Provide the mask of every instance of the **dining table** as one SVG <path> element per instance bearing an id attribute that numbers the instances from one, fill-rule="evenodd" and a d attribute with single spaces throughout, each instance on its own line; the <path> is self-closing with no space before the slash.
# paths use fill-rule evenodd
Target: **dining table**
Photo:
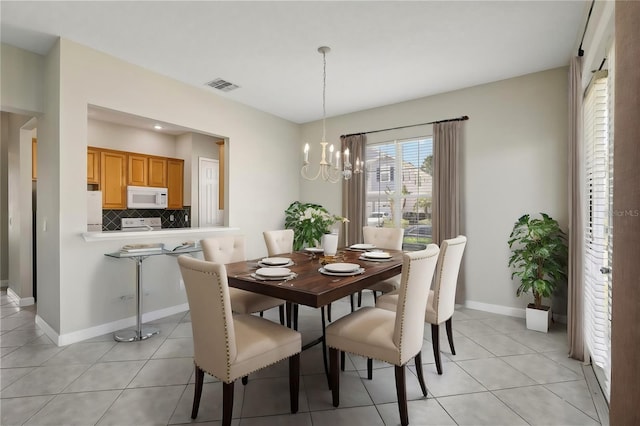
<path id="1" fill-rule="evenodd" d="M 379 281 L 401 274 L 403 250 L 383 250 L 391 256 L 386 259 L 373 258 L 367 260 L 363 255 L 368 250 L 341 248 L 334 257 L 326 257 L 319 253 L 304 250 L 276 256 L 291 259 L 289 268 L 294 275 L 280 280 L 266 280 L 255 274 L 256 270 L 261 267 L 262 258 L 226 264 L 226 269 L 229 286 L 285 300 L 286 304 L 286 325 L 291 326 L 292 307 L 297 304 L 321 309 L 322 335 L 303 346 L 303 350 L 320 343 L 322 344 L 324 368 L 328 378 L 328 364 L 326 352 L 325 325 L 326 327 L 325 307 L 338 300 L 358 292 Z M 352 275 L 329 275 L 323 268 L 326 264 L 335 262 L 359 264 L 361 269 Z"/>

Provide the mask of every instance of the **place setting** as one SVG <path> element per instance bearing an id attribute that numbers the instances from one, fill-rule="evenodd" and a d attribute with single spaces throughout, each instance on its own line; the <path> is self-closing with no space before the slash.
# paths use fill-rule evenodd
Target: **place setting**
<path id="1" fill-rule="evenodd" d="M 387 262 L 392 260 L 392 256 L 389 252 L 381 251 L 368 251 L 363 253 L 359 258 L 361 260 L 376 262 Z"/>
<path id="2" fill-rule="evenodd" d="M 354 244 L 348 247 L 349 250 L 356 251 L 360 251 L 364 252 L 375 249 L 377 247 L 376 246 L 372 244 L 361 243 L 359 244 Z"/>
<path id="3" fill-rule="evenodd" d="M 268 268 L 258 268 L 255 272 L 251 274 L 251 277 L 257 280 L 268 281 L 287 281 L 297 277 L 296 273 L 285 267 L 270 267 Z"/>
<path id="4" fill-rule="evenodd" d="M 350 263 L 330 263 L 325 265 L 318 269 L 319 272 L 325 275 L 334 276 L 353 276 L 358 275 L 364 273 L 365 269 L 358 264 Z"/>
<path id="5" fill-rule="evenodd" d="M 262 259 L 258 262 L 258 266 L 264 268 L 285 268 L 294 265 L 294 263 L 292 259 L 284 257 L 268 257 Z"/>

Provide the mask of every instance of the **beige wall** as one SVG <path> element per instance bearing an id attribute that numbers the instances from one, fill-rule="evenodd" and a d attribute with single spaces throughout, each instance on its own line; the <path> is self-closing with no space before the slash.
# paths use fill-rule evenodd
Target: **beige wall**
<path id="1" fill-rule="evenodd" d="M 39 271 L 51 278 L 46 281 L 56 301 L 38 298 L 38 310 L 51 311 L 51 317 L 42 318 L 59 334 L 70 334 L 132 316 L 135 312 L 134 303 L 120 300 L 121 296 L 133 294 L 133 264 L 107 258 L 103 254 L 119 249 L 121 242 L 85 242 L 81 235 L 85 231 L 86 205 L 86 183 L 87 105 L 93 105 L 174 124 L 202 133 L 226 135 L 230 141 L 229 188 L 229 225 L 240 228 L 247 237 L 247 256 L 256 257 L 267 254 L 261 234 L 264 229 L 280 227 L 284 219 L 283 211 L 272 206 L 283 205 L 282 210 L 298 196 L 297 165 L 292 147 L 299 141 L 299 126 L 267 114 L 217 96 L 205 89 L 194 88 L 69 41 L 62 39 L 48 59 L 50 64 L 59 63 L 59 81 L 49 81 L 47 89 L 60 94 L 58 102 L 46 105 L 44 116 L 54 120 L 40 136 L 54 151 L 46 161 L 43 178 L 53 187 L 42 195 L 42 206 L 38 213 L 39 226 L 47 219 L 51 230 L 43 235 L 43 248 L 57 249 L 59 259 L 53 256 L 53 264 L 38 257 Z M 146 260 L 144 279 L 146 288 L 145 311 L 158 311 L 186 304 L 185 291 L 179 288 L 179 271 L 171 258 Z M 254 184 L 258 181 L 279 191 L 263 191 Z M 157 242 L 151 236 L 147 242 Z M 38 202 L 40 208 L 41 200 L 39 190 Z"/>
<path id="2" fill-rule="evenodd" d="M 44 57 L 6 44 L 0 44 L 0 82 L 2 89 L 0 98 L 2 111 L 14 112 L 23 114 L 36 112 L 41 113 L 44 109 Z"/>
<path id="3" fill-rule="evenodd" d="M 87 145 L 104 148 L 125 151 L 168 157 L 176 157 L 176 137 L 159 132 L 150 131 L 118 124 L 89 119 L 87 127 L 88 132 L 87 137 Z"/>
<path id="4" fill-rule="evenodd" d="M 467 115 L 471 118 L 465 123 L 466 139 L 462 148 L 463 192 L 462 227 L 469 240 L 464 259 L 465 287 L 464 292 L 469 306 L 515 315 L 520 315 L 531 297 L 517 298 L 507 265 L 509 253 L 507 239 L 515 220 L 525 213 L 545 212 L 556 218 L 565 229 L 567 224 L 566 182 L 567 68 L 560 68 L 434 96 L 327 119 L 327 140 L 337 143 L 340 134 L 380 129 Z M 317 202 L 326 206 L 331 212 L 340 213 L 340 185 L 301 181 L 301 201 Z M 373 134 L 368 139 L 376 141 L 427 135 L 431 135 L 431 125 L 398 131 Z M 301 166 L 303 141 L 309 141 L 318 156 L 318 142 L 321 132 L 320 122 L 303 125 L 303 137 L 298 149 Z M 566 296 L 560 295 L 554 306 L 555 312 L 566 313 Z"/>
<path id="5" fill-rule="evenodd" d="M 8 286 L 8 279 L 9 275 L 8 268 L 8 175 L 8 161 L 9 129 L 8 125 L 9 113 L 2 112 L 0 118 L 0 210 L 0 284 L 3 288 Z"/>

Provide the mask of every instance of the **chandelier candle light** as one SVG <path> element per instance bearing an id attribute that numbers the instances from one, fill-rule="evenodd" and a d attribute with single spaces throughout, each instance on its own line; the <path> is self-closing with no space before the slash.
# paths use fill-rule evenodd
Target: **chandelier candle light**
<path id="1" fill-rule="evenodd" d="M 352 167 L 349 157 L 349 148 L 345 149 L 343 157 L 343 167 L 341 168 L 340 160 L 341 154 L 339 150 L 335 152 L 335 163 L 334 160 L 334 144 L 330 145 L 329 150 L 328 161 L 327 158 L 326 124 L 326 54 L 330 51 L 330 47 L 322 46 L 317 49 L 323 56 L 323 99 L 322 97 L 323 110 L 322 129 L 323 127 L 322 139 L 320 143 L 322 150 L 321 160 L 319 164 L 319 170 L 315 176 L 309 175 L 309 155 L 310 147 L 307 142 L 304 147 L 304 164 L 301 170 L 301 174 L 304 179 L 311 180 L 316 180 L 319 178 L 332 183 L 337 183 L 341 177 L 348 181 L 352 176 Z"/>

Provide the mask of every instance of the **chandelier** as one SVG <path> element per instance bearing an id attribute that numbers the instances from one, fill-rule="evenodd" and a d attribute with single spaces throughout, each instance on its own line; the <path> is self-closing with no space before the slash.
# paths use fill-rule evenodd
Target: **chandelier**
<path id="1" fill-rule="evenodd" d="M 323 79 L 322 102 L 323 109 L 321 149 L 321 158 L 318 171 L 315 175 L 310 175 L 310 168 L 309 157 L 310 147 L 307 142 L 304 147 L 304 163 L 301 169 L 301 174 L 304 179 L 309 180 L 316 180 L 320 178 L 331 183 L 336 183 L 343 177 L 346 181 L 352 177 L 352 165 L 349 157 L 350 153 L 348 147 L 344 152 L 342 156 L 342 167 L 341 164 L 341 154 L 339 149 L 335 151 L 333 143 L 329 147 L 329 152 L 327 156 L 326 127 L 326 54 L 330 51 L 330 47 L 320 46 L 317 51 L 323 55 Z M 358 173 L 360 163 L 359 159 L 357 160 L 358 168 Z"/>

